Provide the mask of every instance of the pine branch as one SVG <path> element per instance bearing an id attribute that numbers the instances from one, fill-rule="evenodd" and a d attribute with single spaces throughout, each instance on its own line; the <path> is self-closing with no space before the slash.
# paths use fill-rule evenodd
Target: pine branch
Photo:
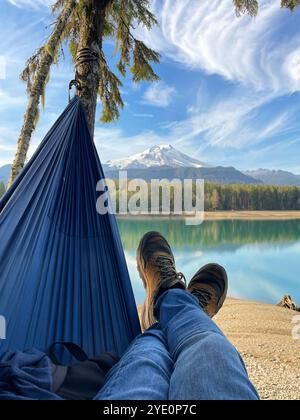
<path id="1" fill-rule="evenodd" d="M 300 0 L 282 0 L 281 5 L 282 8 L 287 8 L 293 11 L 300 5 Z"/>
<path id="2" fill-rule="evenodd" d="M 237 16 L 241 16 L 243 14 L 248 14 L 251 16 L 256 16 L 258 12 L 259 6 L 258 0 L 233 0 L 233 1 L 236 11 Z"/>
<path id="3" fill-rule="evenodd" d="M 103 109 L 101 121 L 105 123 L 118 119 L 120 114 L 119 109 L 124 107 L 124 103 L 121 97 L 120 90 L 122 83 L 109 68 L 103 52 L 102 51 L 100 64 L 101 72 L 101 78 L 99 86 L 99 95 L 102 101 Z"/>

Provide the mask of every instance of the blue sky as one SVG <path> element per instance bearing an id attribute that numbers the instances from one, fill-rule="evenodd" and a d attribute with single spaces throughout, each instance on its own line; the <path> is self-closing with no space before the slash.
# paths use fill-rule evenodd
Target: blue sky
<path id="1" fill-rule="evenodd" d="M 126 106 L 118 122 L 107 125 L 100 124 L 101 105 L 98 109 L 95 141 L 102 161 L 121 158 L 139 152 L 154 145 L 169 143 L 186 153 L 214 165 L 234 166 L 240 169 L 255 169 L 259 168 L 282 169 L 300 173 L 300 10 L 292 14 L 288 11 L 279 9 L 279 0 L 262 0 L 260 14 L 255 20 L 248 17 L 236 18 L 230 0 L 154 0 L 152 6 L 161 26 L 150 32 L 137 28 L 137 35 L 162 54 L 162 62 L 156 69 L 162 80 L 156 84 L 133 85 L 129 78 L 125 80 L 122 92 Z M 0 166 L 12 161 L 26 105 L 25 85 L 18 79 L 27 57 L 42 44 L 50 30 L 49 26 L 54 20 L 49 11 L 50 0 L 0 0 Z M 33 138 L 30 155 L 67 104 L 67 84 L 73 77 L 73 69 L 66 49 L 65 59 L 59 66 L 55 66 L 47 90 L 45 111 L 41 111 L 39 126 Z M 105 48 L 110 60 L 112 47 L 108 44 Z"/>

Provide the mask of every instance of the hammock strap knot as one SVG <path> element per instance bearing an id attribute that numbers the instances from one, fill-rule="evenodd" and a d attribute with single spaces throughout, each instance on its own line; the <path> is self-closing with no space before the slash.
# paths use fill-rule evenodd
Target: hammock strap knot
<path id="1" fill-rule="evenodd" d="M 75 75 L 75 79 L 70 81 L 69 86 L 69 103 L 71 100 L 71 91 L 74 86 L 78 91 L 82 90 L 82 87 L 78 78 L 77 68 L 81 65 L 87 63 L 96 62 L 100 63 L 100 57 L 99 53 L 94 50 L 90 48 L 81 48 L 77 53 L 75 61 L 75 67 L 76 71 Z"/>
<path id="2" fill-rule="evenodd" d="M 89 48 L 83 48 L 78 51 L 75 62 L 75 66 L 76 68 L 80 65 L 87 63 L 94 62 L 99 62 L 100 64 L 100 56 L 98 52 Z"/>

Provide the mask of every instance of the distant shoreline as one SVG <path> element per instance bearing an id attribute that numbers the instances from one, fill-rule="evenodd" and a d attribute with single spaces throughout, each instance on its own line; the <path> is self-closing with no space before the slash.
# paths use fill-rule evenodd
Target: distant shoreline
<path id="1" fill-rule="evenodd" d="M 300 211 L 230 211 L 222 211 L 218 212 L 205 212 L 205 220 L 228 220 L 226 219 L 235 220 L 243 220 L 241 219 L 250 220 L 254 219 L 257 220 L 300 220 Z"/>
<path id="2" fill-rule="evenodd" d="M 217 211 L 215 212 L 205 212 L 205 221 L 224 220 L 300 220 L 300 211 Z M 132 218 L 140 220 L 153 219 L 183 219 L 189 216 L 183 215 L 165 215 L 132 215 L 128 214 L 123 216 L 117 214 L 117 218 L 121 220 L 124 219 L 132 219 Z"/>

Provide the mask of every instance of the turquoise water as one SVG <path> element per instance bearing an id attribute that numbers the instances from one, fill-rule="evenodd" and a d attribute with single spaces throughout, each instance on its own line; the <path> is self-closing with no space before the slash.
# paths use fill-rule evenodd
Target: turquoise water
<path id="1" fill-rule="evenodd" d="M 225 266 L 229 274 L 230 284 L 229 296 L 271 303 L 276 303 L 286 294 L 290 294 L 299 305 L 300 302 L 300 220 L 274 221 L 208 221 L 200 226 L 186 226 L 184 220 L 178 219 L 120 219 L 119 223 L 123 244 L 137 302 L 142 304 L 144 297 L 144 291 L 136 269 L 135 253 L 140 239 L 148 230 L 157 230 L 164 234 L 171 244 L 177 261 L 177 269 L 185 274 L 188 280 L 203 265 L 210 262 L 216 262 Z"/>

